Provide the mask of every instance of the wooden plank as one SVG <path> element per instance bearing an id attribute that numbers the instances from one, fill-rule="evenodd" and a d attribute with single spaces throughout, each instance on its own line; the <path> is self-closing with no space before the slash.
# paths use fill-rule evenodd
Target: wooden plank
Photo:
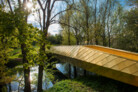
<path id="1" fill-rule="evenodd" d="M 79 59 L 84 60 L 86 59 L 84 58 L 88 55 L 90 50 L 87 48 L 83 50 L 83 55 L 82 53 L 80 57 L 79 58 Z"/>
<path id="2" fill-rule="evenodd" d="M 112 68 L 113 69 L 117 70 L 121 70 L 134 64 L 136 64 L 136 62 L 134 61 L 128 60 L 126 60 L 117 65 Z"/>
<path id="3" fill-rule="evenodd" d="M 94 46 L 90 45 L 92 46 L 87 45 L 84 47 L 86 47 L 98 50 L 112 54 L 126 58 L 133 60 L 134 60 L 138 61 L 138 54 L 136 53 L 134 53 L 127 51 L 116 49 L 109 48 L 107 47 L 99 46 L 95 45 L 97 46 L 92 45 Z"/>
<path id="4" fill-rule="evenodd" d="M 95 51 L 95 53 L 90 57 L 89 58 L 87 61 L 92 63 L 94 59 L 104 53 L 97 51 Z"/>
<path id="5" fill-rule="evenodd" d="M 127 73 L 132 74 L 138 71 L 138 63 L 137 63 L 135 64 L 134 64 L 122 70 L 122 72 L 126 72 Z"/>
<path id="6" fill-rule="evenodd" d="M 138 71 L 133 74 L 133 75 L 138 76 Z"/>
<path id="7" fill-rule="evenodd" d="M 116 59 L 118 57 L 112 56 L 114 55 L 109 55 L 109 56 L 105 58 L 101 61 L 96 64 L 103 66 L 102 65 L 106 64 L 112 60 Z"/>
<path id="8" fill-rule="evenodd" d="M 109 56 L 109 54 L 104 53 L 106 54 L 101 54 L 100 56 L 93 60 L 93 63 L 96 64 L 101 61 L 105 58 Z"/>

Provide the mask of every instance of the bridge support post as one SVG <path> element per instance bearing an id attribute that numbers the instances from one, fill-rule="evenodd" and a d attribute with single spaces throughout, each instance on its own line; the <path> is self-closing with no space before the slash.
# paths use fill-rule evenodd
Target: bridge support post
<path id="1" fill-rule="evenodd" d="M 84 76 L 86 76 L 86 70 L 84 70 Z"/>
<path id="2" fill-rule="evenodd" d="M 74 78 L 78 77 L 77 76 L 77 73 L 76 66 L 74 66 Z"/>
<path id="3" fill-rule="evenodd" d="M 69 63 L 69 72 L 68 70 L 69 76 L 67 77 L 71 78 L 71 65 Z"/>

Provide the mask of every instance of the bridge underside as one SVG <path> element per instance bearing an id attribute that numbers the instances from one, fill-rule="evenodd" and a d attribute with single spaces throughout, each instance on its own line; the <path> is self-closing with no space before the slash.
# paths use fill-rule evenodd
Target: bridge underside
<path id="1" fill-rule="evenodd" d="M 106 48 L 98 46 L 56 46 L 51 48 L 52 53 L 53 53 L 61 60 L 65 62 L 67 62 L 75 66 L 81 67 L 82 68 L 88 71 L 93 72 L 106 77 L 110 78 L 126 83 L 136 86 L 138 86 L 138 66 L 137 55 L 136 53 L 132 53 L 118 50 Z M 129 55 L 127 56 L 123 56 L 124 54 Z M 116 53 L 120 52 L 119 53 L 119 54 Z M 122 55 L 119 55 L 120 54 Z"/>

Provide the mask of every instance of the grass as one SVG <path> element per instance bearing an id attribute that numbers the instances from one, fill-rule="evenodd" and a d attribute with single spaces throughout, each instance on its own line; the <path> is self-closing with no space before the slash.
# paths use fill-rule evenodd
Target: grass
<path id="1" fill-rule="evenodd" d="M 68 80 L 65 80 L 61 81 L 57 83 L 51 88 L 47 91 L 43 91 L 46 92 L 95 92 L 97 91 L 93 91 L 91 88 L 84 85 L 80 82 Z"/>
<path id="2" fill-rule="evenodd" d="M 64 80 L 57 83 L 51 88 L 48 90 L 44 92 L 138 92 L 138 88 L 134 86 L 129 85 L 121 82 L 117 81 L 107 78 L 100 76 L 95 75 L 93 76 L 81 77 L 71 80 Z"/>
<path id="3" fill-rule="evenodd" d="M 138 88 L 134 86 L 129 85 L 115 80 L 110 79 L 105 77 L 94 75 L 95 76 L 81 77 L 74 80 L 77 81 L 78 81 L 87 86 L 95 90 L 95 91 L 102 92 L 138 92 Z"/>

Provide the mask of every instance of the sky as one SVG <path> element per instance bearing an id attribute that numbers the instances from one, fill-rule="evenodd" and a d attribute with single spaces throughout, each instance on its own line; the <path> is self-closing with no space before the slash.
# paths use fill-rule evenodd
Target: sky
<path id="1" fill-rule="evenodd" d="M 54 24 L 50 25 L 48 32 L 53 35 L 58 34 L 60 29 L 61 30 L 62 30 L 61 26 L 58 24 Z M 33 24 L 33 26 L 39 28 L 40 30 L 40 26 L 36 19 L 39 17 L 35 15 L 30 14 L 32 15 L 29 15 L 28 19 L 28 23 Z M 132 9 L 128 6 L 126 6 L 126 1 L 128 0 L 118 0 L 120 3 L 124 8 L 124 9 L 129 10 L 127 9 Z M 61 3 L 57 3 L 56 6 L 57 7 L 59 8 L 55 8 L 54 12 L 58 12 L 59 10 L 60 5 L 61 7 Z M 36 5 L 36 7 L 39 7 L 39 5 Z M 56 19 L 58 19 L 57 17 Z"/>
<path id="2" fill-rule="evenodd" d="M 34 25 L 32 26 L 36 27 L 40 29 L 40 26 L 38 22 L 38 14 L 34 13 L 35 14 L 30 14 L 28 18 L 28 23 Z M 59 34 L 59 30 L 61 30 L 62 29 L 60 25 L 58 24 L 54 24 L 50 25 L 50 26 L 48 30 L 49 33 L 53 35 L 58 34 Z M 60 1 L 59 3 L 58 1 L 56 4 L 55 2 L 55 7 L 57 8 L 54 8 L 52 14 L 54 14 L 58 12 L 59 12 L 60 9 L 59 9 L 61 5 Z M 57 20 L 58 20 L 58 17 L 54 18 Z M 34 6 L 37 7 L 39 7 L 39 5 Z M 42 13 L 42 12 L 41 11 L 41 13 Z"/>
<path id="3" fill-rule="evenodd" d="M 48 32 L 53 35 L 59 34 L 59 30 L 61 30 L 62 29 L 60 25 L 58 24 L 54 24 L 50 25 Z M 32 26 L 36 27 L 40 29 L 40 27 L 39 23 L 35 20 L 37 18 L 35 17 L 37 16 L 29 15 L 28 19 L 28 23 L 34 25 Z"/>

